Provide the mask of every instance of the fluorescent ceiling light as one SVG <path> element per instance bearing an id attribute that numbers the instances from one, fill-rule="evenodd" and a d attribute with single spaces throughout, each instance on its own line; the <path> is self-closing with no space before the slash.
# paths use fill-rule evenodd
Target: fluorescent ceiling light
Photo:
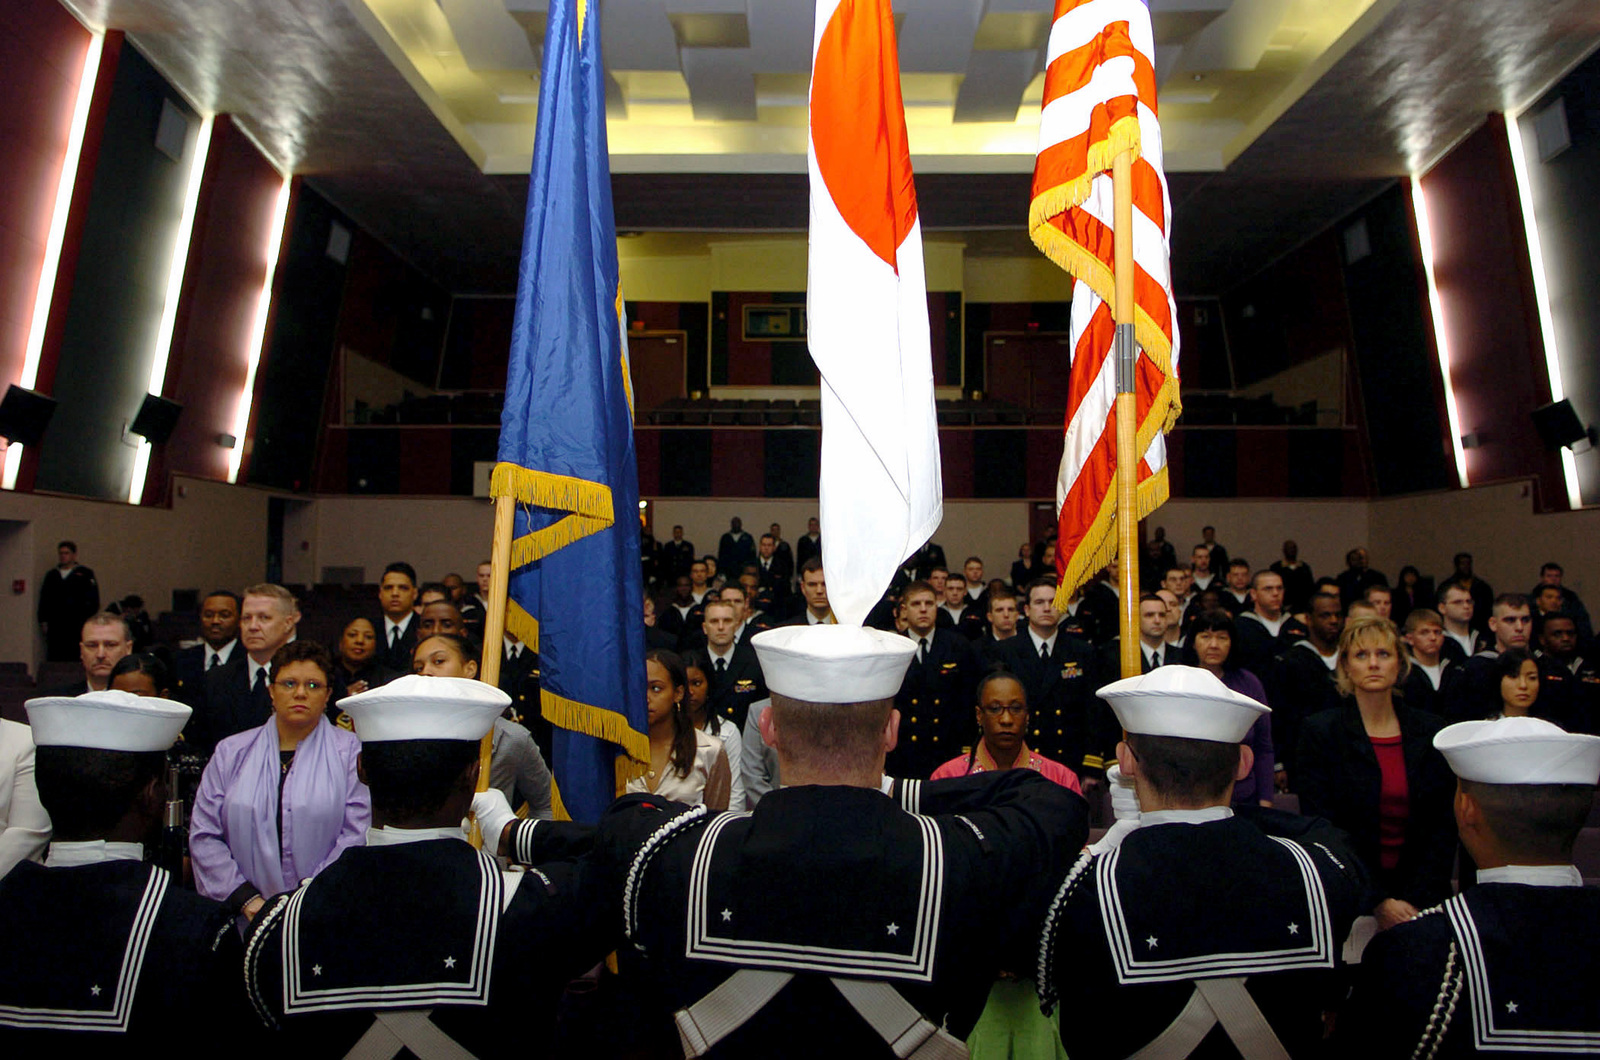
<path id="1" fill-rule="evenodd" d="M 1464 488 L 1469 485 L 1465 451 L 1462 443 L 1461 428 L 1452 381 L 1448 341 L 1442 307 L 1434 271 L 1434 251 L 1425 195 L 1422 188 L 1420 175 L 1413 175 L 1410 182 L 1426 281 L 1430 311 L 1442 377 L 1450 436 L 1459 485 Z"/>
<path id="2" fill-rule="evenodd" d="M 264 279 L 248 345 L 249 357 L 246 378 L 240 397 L 232 435 L 238 440 L 229 452 L 227 481 L 232 485 L 237 481 L 247 439 L 255 382 L 265 340 L 276 268 L 284 235 L 291 193 L 291 179 L 284 176 L 274 207 L 266 253 Z"/>

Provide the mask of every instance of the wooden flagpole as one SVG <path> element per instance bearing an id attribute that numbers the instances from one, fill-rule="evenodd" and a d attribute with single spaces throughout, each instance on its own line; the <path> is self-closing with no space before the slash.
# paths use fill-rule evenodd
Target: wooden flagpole
<path id="1" fill-rule="evenodd" d="M 1137 478 L 1137 399 L 1135 391 L 1137 348 L 1134 341 L 1134 266 L 1132 220 L 1131 151 L 1124 150 L 1115 156 L 1113 164 L 1114 216 L 1114 320 L 1116 325 L 1117 393 L 1115 406 L 1116 422 L 1118 572 L 1120 612 L 1120 661 L 1122 677 L 1138 676 L 1143 670 L 1139 634 L 1139 580 Z"/>
<path id="2" fill-rule="evenodd" d="M 497 687 L 503 652 L 503 641 L 506 623 L 511 547 L 514 530 L 515 498 L 510 496 L 495 497 L 495 515 L 491 556 L 492 569 L 479 675 L 479 679 Z M 492 731 L 481 740 L 477 789 L 480 793 L 489 787 L 493 735 Z M 469 836 L 475 847 L 482 847 L 482 837 L 475 818 Z"/>

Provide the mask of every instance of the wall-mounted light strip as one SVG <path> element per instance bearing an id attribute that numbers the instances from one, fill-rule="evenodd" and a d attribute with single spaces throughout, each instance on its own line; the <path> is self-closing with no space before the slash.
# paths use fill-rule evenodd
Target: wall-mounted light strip
<path id="1" fill-rule="evenodd" d="M 41 269 L 19 385 L 31 389 L 36 385 L 44 338 L 55 289 L 66 228 L 75 189 L 77 174 L 104 43 L 103 33 L 91 31 L 80 79 Z M 11 443 L 6 450 L 3 472 L 0 472 L 0 487 L 14 490 L 24 446 Z"/>
<path id="2" fill-rule="evenodd" d="M 1463 489 L 1469 485 L 1465 452 L 1451 374 L 1450 356 L 1443 312 L 1434 270 L 1434 250 L 1425 196 L 1422 187 L 1420 175 L 1413 175 L 1410 181 L 1428 294 L 1429 306 L 1441 370 L 1450 437 L 1459 484 Z"/>
<path id="3" fill-rule="evenodd" d="M 263 350 L 270 311 L 275 272 L 284 235 L 291 194 L 291 180 L 285 176 L 275 203 L 266 252 L 264 280 L 250 337 L 248 368 L 232 432 L 235 439 L 234 447 L 229 451 L 227 480 L 231 484 L 237 482 L 246 443 L 256 377 Z"/>
<path id="4" fill-rule="evenodd" d="M 1530 261 L 1538 317 L 1552 401 L 1562 401 L 1565 396 L 1547 275 L 1534 207 L 1533 194 L 1524 143 L 1516 116 L 1508 112 L 1505 116 L 1511 156 Z M 1574 454 L 1569 447 L 1562 447 L 1560 454 L 1570 508 L 1583 507 Z"/>
<path id="5" fill-rule="evenodd" d="M 147 388 L 148 393 L 161 397 L 170 356 L 176 319 L 214 122 L 213 115 L 203 113 L 186 183 L 181 214 Z M 135 458 L 129 492 L 129 504 L 141 504 L 151 453 L 151 442 L 141 439 Z"/>

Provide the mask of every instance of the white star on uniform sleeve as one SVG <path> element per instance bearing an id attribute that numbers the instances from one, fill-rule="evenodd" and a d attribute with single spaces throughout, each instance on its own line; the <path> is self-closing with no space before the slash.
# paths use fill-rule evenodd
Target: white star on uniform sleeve
<path id="1" fill-rule="evenodd" d="M 456 961 L 453 956 L 447 956 L 443 962 L 446 969 L 452 969 L 455 967 Z"/>
<path id="2" fill-rule="evenodd" d="M 1290 935 L 1298 935 L 1299 931 L 1299 925 L 1292 922 L 1288 924 L 1287 929 Z"/>
<path id="3" fill-rule="evenodd" d="M 723 922 L 730 922 L 733 914 L 731 908 L 726 908 L 720 912 Z"/>
<path id="4" fill-rule="evenodd" d="M 889 936 L 897 936 L 899 928 L 897 924 L 893 923 L 889 923 L 887 926 L 887 932 Z"/>
<path id="5" fill-rule="evenodd" d="M 1515 1014 L 1518 1010 L 1518 1006 L 1516 1002 L 1512 1001 L 1508 1001 L 1506 1005 L 1507 1013 L 1510 1014 Z"/>
<path id="6" fill-rule="evenodd" d="M 97 985 L 91 985 L 90 991 L 92 996 L 97 997 L 102 993 L 101 988 Z"/>
<path id="7" fill-rule="evenodd" d="M 1158 945 L 1158 939 L 1152 935 L 1145 940 L 1150 948 L 1156 948 Z"/>

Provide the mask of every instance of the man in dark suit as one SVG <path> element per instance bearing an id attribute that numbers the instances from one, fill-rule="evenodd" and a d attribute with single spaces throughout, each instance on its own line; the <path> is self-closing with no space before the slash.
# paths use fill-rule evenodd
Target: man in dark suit
<path id="1" fill-rule="evenodd" d="M 1139 613 L 1139 635 L 1141 655 L 1141 673 L 1147 673 L 1159 666 L 1180 663 L 1178 653 L 1169 650 L 1165 642 L 1167 605 L 1161 597 L 1153 593 L 1147 593 L 1140 596 Z M 1120 634 L 1101 645 L 1100 679 L 1108 683 L 1121 677 Z"/>
<path id="2" fill-rule="evenodd" d="M 194 707 L 202 698 L 205 673 L 228 663 L 239 648 L 240 596 L 228 590 L 216 590 L 203 599 L 200 611 L 201 643 L 173 653 L 174 697 Z"/>
<path id="3" fill-rule="evenodd" d="M 774 610 L 783 608 L 792 592 L 792 582 L 794 571 L 792 557 L 777 552 L 777 540 L 771 533 L 762 535 L 759 542 L 757 563 L 760 588 L 771 591 Z"/>
<path id="4" fill-rule="evenodd" d="M 529 730 L 546 762 L 551 760 L 553 741 L 550 723 L 543 717 L 541 708 L 539 655 L 509 630 L 505 633 L 498 686 L 513 700 L 507 712 L 508 719 L 517 722 Z"/>
<path id="5" fill-rule="evenodd" d="M 917 580 L 901 594 L 900 609 L 906 625 L 905 635 L 918 644 L 895 702 L 900 714 L 899 743 L 888 755 L 885 771 L 898 778 L 925 779 L 941 764 L 960 753 L 964 739 L 969 745 L 973 737 L 975 690 L 981 663 L 969 640 L 955 631 L 937 628 L 937 598 L 933 586 Z"/>
<path id="6" fill-rule="evenodd" d="M 1077 771 L 1085 788 L 1094 788 L 1103 782 L 1106 754 L 1114 751 L 1115 742 L 1110 710 L 1094 697 L 1101 684 L 1095 651 L 1088 643 L 1060 629 L 1054 603 L 1056 588 L 1052 579 L 1039 579 L 1028 586 L 1026 608 L 1027 628 L 999 648 L 995 655 L 1021 678 L 1028 695 L 1031 726 L 1027 746 Z"/>
<path id="7" fill-rule="evenodd" d="M 77 547 L 73 541 L 61 541 L 58 545 L 59 566 L 46 572 L 40 586 L 37 617 L 46 638 L 48 661 L 70 662 L 77 657 L 80 634 L 84 622 L 100 610 L 99 588 L 93 570 L 77 563 Z"/>
<path id="8" fill-rule="evenodd" d="M 803 568 L 809 559 L 821 556 L 820 525 L 817 518 L 813 517 L 808 520 L 808 531 L 796 542 L 795 551 L 795 557 L 798 568 Z"/>
<path id="9" fill-rule="evenodd" d="M 802 564 L 800 574 L 800 587 L 803 604 L 802 611 L 783 625 L 803 625 L 836 624 L 828 598 L 825 577 L 820 556 L 811 556 Z"/>
<path id="10" fill-rule="evenodd" d="M 1351 603 L 1364 599 L 1366 589 L 1372 585 L 1387 585 L 1387 578 L 1381 573 L 1370 568 L 1367 550 L 1359 547 L 1350 550 L 1346 555 L 1347 569 L 1339 574 L 1336 580 L 1340 593 L 1343 606 L 1347 609 Z"/>
<path id="11" fill-rule="evenodd" d="M 1474 575 L 1472 553 L 1460 552 L 1453 557 L 1454 574 L 1442 583 L 1443 586 L 1460 586 L 1468 591 L 1474 603 L 1473 627 L 1480 632 L 1487 632 L 1496 594 L 1488 583 Z"/>
<path id="12" fill-rule="evenodd" d="M 758 660 L 748 637 L 734 638 L 741 619 L 738 606 L 730 600 L 707 600 L 704 610 L 704 626 L 708 659 L 711 667 L 711 685 L 707 708 L 709 713 L 730 719 L 742 729 L 751 704 L 768 696 Z"/>
<path id="13" fill-rule="evenodd" d="M 244 652 L 235 652 L 229 662 L 206 672 L 203 696 L 185 731 L 185 739 L 206 754 L 223 738 L 262 724 L 272 713 L 269 689 L 272 677 L 269 662 L 280 647 L 294 639 L 301 614 L 293 595 L 281 586 L 265 583 L 246 588 L 241 606 L 240 639 Z"/>
<path id="14" fill-rule="evenodd" d="M 1263 679 L 1272 711 L 1276 777 L 1279 790 L 1293 790 L 1293 769 L 1302 721 L 1323 710 L 1336 708 L 1342 703 L 1335 682 L 1338 643 L 1344 619 L 1338 598 L 1331 593 L 1320 593 L 1312 597 L 1308 638 L 1293 645 L 1278 656 Z"/>
<path id="15" fill-rule="evenodd" d="M 671 539 L 661 545 L 663 564 L 669 577 L 675 579 L 679 576 L 686 576 L 696 556 L 693 544 L 685 539 L 682 525 L 673 525 Z"/>
<path id="16" fill-rule="evenodd" d="M 379 588 L 379 602 L 382 613 L 381 625 L 378 631 L 380 646 L 379 658 L 382 665 L 403 674 L 411 672 L 412 653 L 415 646 L 417 617 L 415 612 L 418 596 L 418 590 L 415 571 L 410 564 L 396 561 L 386 565 Z"/>
<path id="17" fill-rule="evenodd" d="M 756 560 L 756 545 L 751 535 L 742 529 L 742 521 L 738 516 L 730 519 L 730 529 L 721 536 L 716 557 L 718 570 L 731 580 L 735 578 L 742 569 L 744 563 Z"/>

